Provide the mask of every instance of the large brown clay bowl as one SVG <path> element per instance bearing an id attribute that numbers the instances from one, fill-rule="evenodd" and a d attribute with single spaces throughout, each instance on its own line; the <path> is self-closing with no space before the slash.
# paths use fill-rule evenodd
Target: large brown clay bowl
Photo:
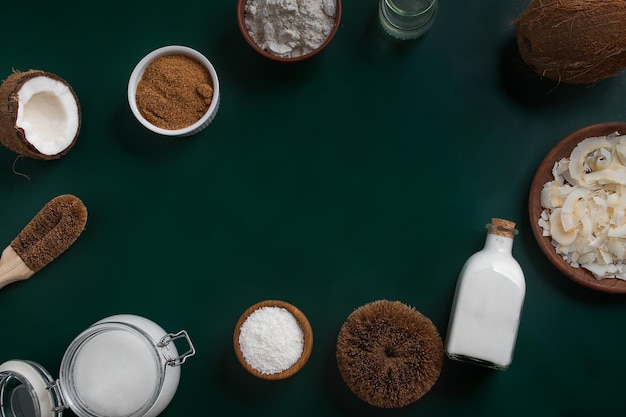
<path id="1" fill-rule="evenodd" d="M 530 188 L 529 199 L 529 214 L 532 231 L 541 249 L 555 267 L 562 273 L 573 281 L 585 287 L 595 290 L 608 293 L 626 293 L 626 281 L 613 278 L 597 279 L 586 269 L 573 267 L 558 254 L 552 244 L 552 237 L 543 235 L 543 230 L 538 221 L 543 210 L 541 203 L 541 191 L 545 183 L 553 180 L 552 170 L 555 163 L 563 158 L 568 158 L 578 143 L 587 138 L 608 135 L 616 131 L 622 134 L 626 134 L 626 122 L 606 122 L 592 125 L 582 128 L 570 134 L 564 138 L 547 154 L 537 170 Z"/>

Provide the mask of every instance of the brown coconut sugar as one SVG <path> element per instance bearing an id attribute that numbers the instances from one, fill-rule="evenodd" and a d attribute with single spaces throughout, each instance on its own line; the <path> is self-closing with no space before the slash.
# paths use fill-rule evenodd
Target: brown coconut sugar
<path id="1" fill-rule="evenodd" d="M 158 127 L 168 130 L 178 130 L 189 126 L 196 122 L 206 113 L 213 98 L 213 85 L 210 73 L 202 64 L 193 58 L 182 54 L 173 54 L 158 57 L 147 66 L 137 86 L 136 97 L 137 105 L 140 112 L 148 121 Z"/>

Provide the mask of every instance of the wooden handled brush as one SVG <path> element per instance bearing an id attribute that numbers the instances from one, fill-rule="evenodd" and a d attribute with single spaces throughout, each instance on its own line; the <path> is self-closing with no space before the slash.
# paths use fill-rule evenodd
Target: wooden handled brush
<path id="1" fill-rule="evenodd" d="M 48 202 L 26 226 L 3 252 L 0 258 L 0 288 L 17 281 L 26 279 L 30 277 L 57 257 L 74 243 L 85 227 L 87 216 L 87 211 L 82 201 L 73 195 L 66 194 L 57 197 Z"/>

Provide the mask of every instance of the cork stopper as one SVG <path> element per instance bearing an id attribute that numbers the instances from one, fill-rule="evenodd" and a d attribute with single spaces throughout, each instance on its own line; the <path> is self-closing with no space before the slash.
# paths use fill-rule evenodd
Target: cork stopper
<path id="1" fill-rule="evenodd" d="M 492 218 L 491 223 L 487 225 L 489 235 L 490 234 L 494 234 L 510 238 L 514 238 L 514 236 L 518 234 L 518 230 L 515 227 L 516 223 L 508 220 L 496 218 Z"/>

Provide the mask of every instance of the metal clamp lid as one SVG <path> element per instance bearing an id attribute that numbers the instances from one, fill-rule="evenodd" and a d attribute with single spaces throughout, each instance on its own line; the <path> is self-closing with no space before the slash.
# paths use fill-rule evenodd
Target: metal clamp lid
<path id="1" fill-rule="evenodd" d="M 11 360 L 0 365 L 0 416 L 46 417 L 61 417 L 62 411 L 67 408 L 63 403 L 61 394 L 56 383 L 48 372 L 40 365 L 34 362 L 23 360 Z"/>
<path id="2" fill-rule="evenodd" d="M 183 364 L 189 357 L 194 356 L 196 352 L 194 347 L 189 337 L 187 332 L 184 330 L 178 331 L 180 332 L 167 334 L 157 343 L 157 347 L 162 348 L 163 355 L 166 360 L 166 364 L 170 366 L 179 366 Z M 184 353 L 173 358 L 169 351 L 171 350 L 169 346 L 174 340 L 184 338 L 187 342 L 189 349 Z M 173 350 L 177 354 L 175 346 Z"/>

